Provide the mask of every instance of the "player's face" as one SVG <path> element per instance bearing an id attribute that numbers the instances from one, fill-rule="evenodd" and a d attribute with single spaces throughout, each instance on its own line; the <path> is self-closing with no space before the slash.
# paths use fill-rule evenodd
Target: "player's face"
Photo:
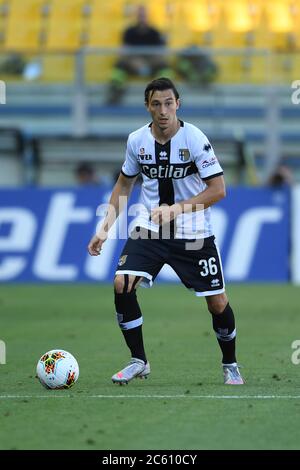
<path id="1" fill-rule="evenodd" d="M 179 106 L 179 100 L 176 100 L 173 90 L 169 90 L 159 91 L 155 91 L 151 97 L 147 106 L 147 108 L 150 113 L 152 117 L 153 123 L 156 126 L 161 130 L 171 129 L 175 126 L 177 126 L 177 117 L 176 113 Z"/>

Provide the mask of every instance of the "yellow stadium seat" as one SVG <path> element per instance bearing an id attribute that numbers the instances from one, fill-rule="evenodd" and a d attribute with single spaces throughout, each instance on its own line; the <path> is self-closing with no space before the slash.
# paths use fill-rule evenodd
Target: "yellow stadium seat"
<path id="1" fill-rule="evenodd" d="M 53 26 L 48 30 L 47 35 L 47 40 L 45 46 L 45 50 L 58 51 L 60 50 L 65 51 L 74 51 L 81 47 L 81 24 L 73 25 L 59 25 Z"/>
<path id="2" fill-rule="evenodd" d="M 171 7 L 166 6 L 167 17 L 169 26 L 166 29 L 167 43 L 170 48 L 184 48 L 193 45 L 206 45 L 206 34 L 212 29 L 214 22 L 214 15 L 210 12 L 207 0 L 187 0 L 180 2 L 172 2 Z"/>
<path id="3" fill-rule="evenodd" d="M 182 28 L 178 26 L 177 28 L 175 27 L 168 31 L 167 37 L 167 41 L 168 47 L 176 49 L 177 48 L 184 48 L 191 45 L 196 44 L 197 44 L 197 39 L 194 34 L 193 31 L 186 29 L 187 30 L 182 30 Z"/>
<path id="4" fill-rule="evenodd" d="M 52 0 L 49 16 L 49 23 L 47 29 L 47 38 L 45 46 L 45 50 L 57 50 L 74 51 L 80 47 L 82 36 L 84 15 L 83 14 L 83 8 L 86 2 L 85 0 Z"/>
<path id="5" fill-rule="evenodd" d="M 9 21 L 39 21 L 41 18 L 43 13 L 43 9 L 42 7 L 46 4 L 45 0 L 26 0 L 22 1 L 18 0 L 9 0 L 8 4 L 8 15 Z"/>
<path id="6" fill-rule="evenodd" d="M 92 47 L 116 47 L 120 46 L 123 32 L 125 25 L 125 20 L 123 6 L 124 8 L 124 0 L 104 1 L 94 0 L 91 4 L 91 15 L 88 30 L 88 45 Z"/>
<path id="7" fill-rule="evenodd" d="M 124 7 L 124 0 L 92 0 L 90 4 L 91 6 L 91 18 L 92 22 L 96 22 L 102 19 L 107 23 L 111 21 L 119 21 L 124 20 L 124 16 L 125 12 Z"/>
<path id="8" fill-rule="evenodd" d="M 11 0 L 6 3 L 7 14 L 5 23 L 4 46 L 5 50 L 27 51 L 25 50 L 35 51 L 40 48 L 40 38 L 42 26 L 42 19 L 43 13 L 42 8 L 45 3 L 45 0 L 27 0 L 22 2 L 19 0 Z"/>
<path id="9" fill-rule="evenodd" d="M 168 41 L 168 45 L 173 48 L 179 48 L 193 45 L 203 46 L 210 45 L 211 31 L 219 23 L 221 10 L 218 2 L 210 2 L 207 0 L 186 0 L 172 5 L 172 8 L 168 11 L 169 15 L 170 26 L 167 31 L 169 40 Z"/>
<path id="10" fill-rule="evenodd" d="M 292 32 L 293 28 L 293 20 L 292 16 L 289 2 L 286 0 L 273 0 L 270 5 L 267 1 L 265 4 L 265 15 L 266 23 L 265 28 L 269 31 L 271 40 L 271 48 L 274 50 L 288 51 L 290 45 L 289 36 Z"/>
<path id="11" fill-rule="evenodd" d="M 272 3 L 266 2 L 265 6 L 267 21 L 267 26 L 270 31 L 277 33 L 282 33 L 291 32 L 293 28 L 293 20 L 291 12 L 289 3 L 285 0 L 272 0 Z"/>
<path id="12" fill-rule="evenodd" d="M 4 40 L 5 30 L 5 24 L 0 16 L 0 44 L 2 44 Z"/>
<path id="13" fill-rule="evenodd" d="M 271 69 L 269 65 L 269 61 L 267 57 L 261 55 L 257 55 L 250 58 L 250 64 L 249 71 L 247 76 L 247 80 L 251 83 L 258 84 L 268 83 L 271 78 Z"/>
<path id="14" fill-rule="evenodd" d="M 299 31 L 300 17 L 300 4 L 299 0 L 291 0 L 290 3 L 290 12 L 292 20 L 292 28 L 294 33 L 296 33 Z"/>
<path id="15" fill-rule="evenodd" d="M 148 7 L 149 20 L 150 24 L 163 31 L 167 30 L 170 26 L 170 15 L 169 13 L 167 4 L 163 1 L 162 0 L 158 2 L 149 2 Z"/>
<path id="16" fill-rule="evenodd" d="M 86 0 L 51 0 L 50 7 L 49 20 L 50 24 L 56 22 L 60 21 L 73 22 L 79 22 L 83 17 L 83 9 L 86 4 Z"/>
<path id="17" fill-rule="evenodd" d="M 7 16 L 6 13 L 8 13 L 8 5 L 6 0 L 0 0 L 0 18 L 3 19 Z"/>
<path id="18" fill-rule="evenodd" d="M 96 83 L 109 81 L 111 74 L 111 72 L 116 60 L 116 57 L 112 56 L 87 55 L 85 61 L 85 78 L 86 82 L 96 82 Z"/>
<path id="19" fill-rule="evenodd" d="M 0 44 L 1 46 L 4 40 L 6 23 L 6 18 L 4 14 L 3 15 L 2 5 L 0 2 Z"/>
<path id="20" fill-rule="evenodd" d="M 299 31 L 295 34 L 294 32 L 293 37 L 294 47 L 298 54 L 299 54 L 300 48 L 300 31 Z"/>
<path id="21" fill-rule="evenodd" d="M 264 9 L 265 1 L 263 0 L 249 0 L 248 3 L 248 7 L 249 15 L 250 15 L 253 26 L 253 28 L 256 28 L 260 26 L 265 19 L 264 16 Z"/>
<path id="22" fill-rule="evenodd" d="M 225 2 L 224 7 L 225 11 L 226 23 L 227 26 L 230 31 L 239 33 L 244 32 L 251 31 L 255 27 L 254 22 L 254 16 L 252 13 L 251 6 L 248 0 L 232 0 L 229 2 Z"/>
<path id="23" fill-rule="evenodd" d="M 255 48 L 266 49 L 271 49 L 272 47 L 272 36 L 269 30 L 262 23 L 259 27 L 254 30 L 252 37 L 251 44 L 248 44 Z"/>
<path id="24" fill-rule="evenodd" d="M 69 82 L 73 80 L 75 73 L 75 69 L 74 56 L 58 55 L 49 55 L 45 54 L 43 57 L 42 67 L 43 73 L 41 79 L 42 81 L 61 82 Z"/>
<path id="25" fill-rule="evenodd" d="M 243 77 L 242 56 L 229 56 L 215 55 L 214 60 L 218 66 L 219 70 L 218 82 L 223 84 L 234 83 L 239 83 L 242 81 Z"/>
<path id="26" fill-rule="evenodd" d="M 286 84 L 290 83 L 293 79 L 293 54 L 283 54 L 273 54 L 271 63 L 272 77 L 272 81 L 276 83 L 282 84 Z"/>
<path id="27" fill-rule="evenodd" d="M 300 54 L 296 53 L 297 54 L 293 54 L 293 60 L 292 71 L 291 80 L 294 81 L 295 79 L 299 79 L 300 75 Z"/>
<path id="28" fill-rule="evenodd" d="M 36 23 L 30 22 L 30 23 L 15 21 L 10 21 L 7 27 L 5 34 L 4 47 L 6 50 L 19 51 L 27 51 L 25 50 L 35 51 L 39 50 L 40 46 L 40 41 L 41 23 Z"/>
<path id="29" fill-rule="evenodd" d="M 210 33 L 211 35 L 211 43 L 210 45 L 215 48 L 222 48 L 226 47 L 231 46 L 230 41 L 230 36 L 229 32 L 225 26 L 224 24 L 224 27 L 220 26 L 218 26 L 212 29 Z"/>
<path id="30" fill-rule="evenodd" d="M 97 23 L 92 23 L 89 29 L 88 45 L 92 47 L 119 47 L 122 43 L 123 23 L 117 22 L 110 24 L 104 24 L 101 22 Z"/>
<path id="31" fill-rule="evenodd" d="M 211 30 L 216 23 L 216 15 L 209 8 L 208 2 L 205 0 L 186 0 L 181 3 L 178 12 L 179 16 L 177 19 L 178 23 L 181 23 L 182 28 L 187 28 L 198 32 Z"/>

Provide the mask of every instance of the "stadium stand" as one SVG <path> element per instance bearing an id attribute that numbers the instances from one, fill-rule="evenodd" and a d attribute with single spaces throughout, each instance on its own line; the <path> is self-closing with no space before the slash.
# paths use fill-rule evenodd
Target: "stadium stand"
<path id="1" fill-rule="evenodd" d="M 131 82 L 123 107 L 114 109 L 104 106 L 105 86 L 120 45 L 122 30 L 133 21 L 136 5 L 144 3 L 148 8 L 150 21 L 165 34 L 171 59 L 175 64 L 178 51 L 193 44 L 210 53 L 220 68 L 217 84 L 207 91 L 189 88 L 184 89 L 186 118 L 192 120 L 211 135 L 220 134 L 234 139 L 236 132 L 244 136 L 247 144 L 259 160 L 264 152 L 266 104 L 262 98 L 266 84 L 278 87 L 281 118 L 281 137 L 284 144 L 284 157 L 294 162 L 299 158 L 299 145 L 298 130 L 299 110 L 291 104 L 290 96 L 290 83 L 300 76 L 300 0 L 275 0 L 271 2 L 260 0 L 154 0 L 150 4 L 145 0 L 117 0 L 111 1 L 89 0 L 0 0 L 0 79 L 9 81 L 9 99 L 4 107 L 0 107 L 0 125 L 17 126 L 32 134 L 62 134 L 71 136 L 73 131 L 74 92 L 85 95 L 88 123 L 87 134 L 109 134 L 114 128 L 118 128 L 123 137 L 146 117 L 140 109 L 144 81 L 140 79 Z M 20 77 L 6 75 L 1 66 L 5 58 L 16 53 L 26 61 L 38 60 L 42 67 L 42 74 L 35 82 L 33 88 Z M 250 90 L 251 98 L 244 94 L 244 89 Z M 83 70 L 77 67 L 82 56 Z M 283 93 L 283 85 L 289 89 Z"/>
<path id="2" fill-rule="evenodd" d="M 111 3 L 97 0 L 66 0 L 62 2 L 55 0 L 0 0 L 0 24 L 1 32 L 5 39 L 4 46 L 7 51 L 13 47 L 20 48 L 43 46 L 43 41 L 37 41 L 37 31 L 45 30 L 46 37 L 45 46 L 50 49 L 65 48 L 73 50 L 80 47 L 85 41 L 83 37 L 86 33 L 89 45 L 112 46 L 120 44 L 120 36 L 115 32 L 131 22 L 134 16 L 134 9 L 139 3 L 147 5 L 150 21 L 170 38 L 170 46 L 186 46 L 188 40 L 196 40 L 198 44 L 209 43 L 209 38 L 215 46 L 223 45 L 234 47 L 241 46 L 252 38 L 254 47 L 283 47 L 287 45 L 287 36 L 293 35 L 298 38 L 299 2 L 295 0 L 275 0 L 271 3 L 258 0 L 234 0 L 230 2 L 219 0 L 154 1 L 149 4 L 143 0 L 115 0 Z M 13 30 L 23 35 L 23 42 L 14 38 Z M 108 30 L 111 30 L 111 40 L 108 39 Z M 105 31 L 101 37 L 102 27 Z M 266 42 L 267 37 L 272 39 Z"/>
<path id="3" fill-rule="evenodd" d="M 0 126 L 8 125 L 22 128 L 29 137 L 42 137 L 49 146 L 45 151 L 48 161 L 62 160 L 56 166 L 51 164 L 51 170 L 48 177 L 44 175 L 37 180 L 44 184 L 51 179 L 60 182 L 65 181 L 70 183 L 72 176 L 68 175 L 71 165 L 69 157 L 66 162 L 62 136 L 68 141 L 69 155 L 75 154 L 80 161 L 86 156 L 88 160 L 99 160 L 99 164 L 108 172 L 111 155 L 114 169 L 122 162 L 127 134 L 144 123 L 149 119 L 141 104 L 143 93 L 143 84 L 130 86 L 126 102 L 122 107 L 111 108 L 98 103 L 98 95 L 101 90 L 100 86 L 91 87 L 87 98 L 88 116 L 87 132 L 93 143 L 91 144 L 92 158 L 89 150 L 85 151 L 82 147 L 78 147 L 77 140 L 72 138 L 74 131 L 72 115 L 72 90 L 66 85 L 51 85 L 51 94 L 47 94 L 45 86 L 27 85 L 26 99 L 21 95 L 20 87 L 14 86 L 9 88 L 8 105 L 0 107 Z M 247 86 L 217 86 L 209 93 L 190 90 L 188 86 L 180 85 L 180 91 L 184 99 L 181 116 L 186 120 L 194 123 L 204 130 L 214 143 L 215 137 L 234 140 L 243 140 L 246 154 L 254 157 L 259 174 L 263 168 L 266 149 L 266 140 L 268 131 L 267 116 L 267 103 L 264 96 L 265 90 L 259 87 Z M 282 159 L 292 168 L 296 178 L 300 178 L 299 129 L 300 108 L 291 104 L 290 89 L 279 88 L 279 123 Z M 113 137 L 123 138 L 122 145 Z M 45 144 L 39 154 L 44 155 Z M 50 153 L 54 156 L 54 160 L 48 159 Z M 219 154 L 223 161 L 223 148 Z M 104 139 L 105 145 L 101 141 L 97 142 L 99 138 Z M 57 153 L 55 157 L 55 148 L 57 144 Z M 112 138 L 105 141 L 107 136 Z"/>
<path id="4" fill-rule="evenodd" d="M 263 60 L 261 56 L 254 60 L 249 60 L 249 47 L 252 55 L 256 48 L 279 53 L 294 53 L 287 61 L 274 59 L 276 72 L 290 80 L 295 70 L 293 62 L 297 62 L 297 51 L 300 47 L 299 18 L 300 5 L 298 0 L 275 0 L 271 3 L 260 0 L 234 0 L 230 2 L 223 0 L 154 1 L 149 4 L 143 0 L 116 0 L 112 2 L 105 2 L 97 0 L 32 0 L 0 0 L 0 50 L 8 52 L 70 52 L 74 53 L 84 46 L 103 48 L 115 48 L 120 46 L 122 31 L 134 18 L 134 8 L 143 2 L 148 7 L 150 21 L 164 33 L 169 47 L 177 49 L 193 45 L 209 47 L 216 53 L 221 72 L 219 76 L 219 83 L 230 83 L 229 74 L 233 75 L 235 82 L 246 82 L 263 83 L 268 77 L 264 72 Z M 88 78 L 106 81 L 114 60 L 112 53 L 106 53 L 101 60 L 88 59 L 86 69 Z M 218 56 L 220 48 L 239 49 L 237 61 Z M 49 67 L 45 57 L 44 79 L 54 79 L 51 71 L 55 66 L 50 59 Z M 63 71 L 66 71 L 65 81 L 71 78 L 70 67 L 61 67 L 59 76 L 63 80 Z"/>
<path id="5" fill-rule="evenodd" d="M 111 175 L 119 174 L 120 166 L 124 152 L 124 135 L 107 135 L 105 136 L 88 135 L 82 138 L 78 138 L 67 135 L 54 136 L 44 135 L 34 138 L 32 142 L 33 148 L 33 160 L 35 163 L 35 182 L 40 185 L 44 186 L 63 185 L 76 185 L 75 170 L 78 164 L 84 162 L 92 164 L 99 176 L 99 178 L 106 179 Z M 222 155 L 222 163 L 227 172 L 227 178 L 233 184 L 241 183 L 247 181 L 247 159 L 246 150 L 243 142 L 233 138 L 221 138 L 216 136 L 213 140 L 215 149 L 218 154 Z"/>

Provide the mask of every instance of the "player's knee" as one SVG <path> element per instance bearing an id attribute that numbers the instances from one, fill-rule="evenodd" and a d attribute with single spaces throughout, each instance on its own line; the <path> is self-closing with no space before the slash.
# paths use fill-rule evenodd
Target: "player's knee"
<path id="1" fill-rule="evenodd" d="M 208 309 L 210 313 L 215 315 L 222 314 L 224 311 L 228 303 L 228 300 L 226 295 L 222 296 L 214 296 L 213 298 L 207 299 L 207 301 Z"/>

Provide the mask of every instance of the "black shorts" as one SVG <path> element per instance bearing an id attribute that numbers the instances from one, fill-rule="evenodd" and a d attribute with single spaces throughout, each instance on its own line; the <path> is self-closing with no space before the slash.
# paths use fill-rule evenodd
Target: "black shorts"
<path id="1" fill-rule="evenodd" d="M 201 240 L 171 239 L 139 238 L 135 239 L 129 238 L 125 245 L 120 258 L 116 272 L 116 275 L 123 274 L 128 274 L 143 277 L 142 286 L 147 287 L 151 287 L 154 280 L 162 268 L 164 264 L 170 265 L 176 273 L 184 285 L 189 289 L 193 289 L 197 296 L 209 296 L 223 293 L 225 290 L 221 261 L 218 249 L 215 243 L 215 237 L 211 236 Z M 143 228 L 139 231 L 145 232 Z M 189 249 L 187 249 L 187 242 Z"/>

